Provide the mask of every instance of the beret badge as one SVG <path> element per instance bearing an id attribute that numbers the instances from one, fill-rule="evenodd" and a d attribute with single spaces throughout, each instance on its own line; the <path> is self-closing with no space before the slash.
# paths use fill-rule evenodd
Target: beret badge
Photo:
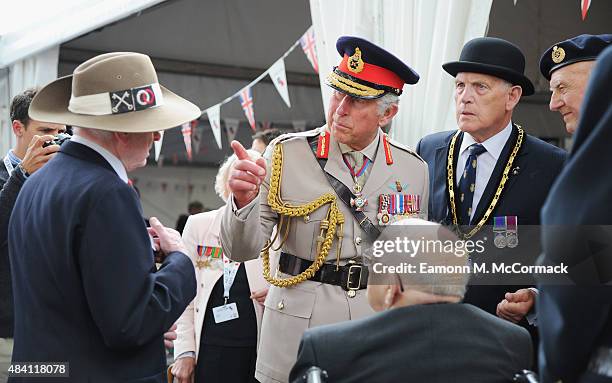
<path id="1" fill-rule="evenodd" d="M 364 62 L 361 57 L 361 52 L 360 48 L 356 47 L 355 49 L 355 53 L 351 56 L 350 55 L 348 62 L 348 66 L 347 64 L 349 71 L 350 71 L 354 73 L 359 73 L 363 70 L 364 64 Z"/>
<path id="2" fill-rule="evenodd" d="M 565 51 L 562 47 L 554 46 L 551 54 L 552 58 L 552 61 L 556 64 L 557 64 L 563 61 L 565 57 Z"/>

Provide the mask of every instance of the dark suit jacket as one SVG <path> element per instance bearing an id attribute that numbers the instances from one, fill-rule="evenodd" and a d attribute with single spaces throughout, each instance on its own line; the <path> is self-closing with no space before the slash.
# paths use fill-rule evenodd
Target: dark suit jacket
<path id="1" fill-rule="evenodd" d="M 154 270 L 153 254 L 136 193 L 116 175 L 109 163 L 96 152 L 81 144 L 67 141 L 55 158 L 29 178 L 20 192 L 10 221 L 9 242 L 15 302 L 15 326 L 13 362 L 30 361 L 69 362 L 70 382 L 164 382 L 166 364 L 163 334 L 182 313 L 196 293 L 195 273 L 191 261 L 184 253 L 170 253 L 159 271 Z"/>
<path id="2" fill-rule="evenodd" d="M 539 251 L 539 231 L 537 227 L 527 225 L 540 225 L 540 211 L 552 184 L 563 167 L 567 152 L 526 134 L 522 145 L 516 157 L 512 168 L 518 170 L 516 174 L 512 171 L 497 205 L 486 224 L 491 225 L 494 216 L 517 216 L 519 244 L 514 254 L 521 252 L 521 260 L 534 263 Z M 446 166 L 450 141 L 456 131 L 448 131 L 425 136 L 417 146 L 417 151 L 429 165 L 430 183 L 429 219 L 447 225 L 452 224 L 447 187 Z M 473 304 L 495 315 L 497 305 L 504 297 L 505 292 L 512 291 L 522 286 L 510 285 L 501 286 L 481 285 L 477 283 L 470 283 L 465 298 L 465 302 Z M 518 129 L 514 126 L 510 137 L 500 155 L 499 161 L 495 167 L 476 210 L 472 223 L 478 222 L 482 218 L 494 195 L 502 175 L 504 168 L 518 137 Z M 493 245 L 491 226 L 483 228 L 473 239 L 475 240 L 487 237 L 487 250 L 483 257 L 493 258 L 491 254 L 501 254 Z M 455 170 L 463 133 L 457 141 L 455 148 Z M 513 252 L 506 248 L 497 259 L 509 260 L 508 255 Z M 522 254 L 526 251 L 521 246 L 528 247 L 529 256 Z"/>
<path id="3" fill-rule="evenodd" d="M 13 338 L 14 319 L 12 290 L 8 250 L 8 229 L 9 219 L 19 192 L 22 186 L 25 181 L 25 177 L 18 166 L 16 167 L 10 176 L 4 164 L 0 162 L 0 338 Z"/>
<path id="4" fill-rule="evenodd" d="M 418 305 L 393 309 L 359 320 L 312 328 L 306 331 L 301 342 L 296 363 L 291 371 L 290 382 L 297 378 L 313 365 L 317 366 L 328 372 L 330 382 L 338 383 L 361 382 L 426 382 L 430 383 L 465 382 L 507 383 L 511 381 L 514 374 L 529 367 L 531 360 L 531 340 L 525 329 L 491 315 L 471 305 L 446 303 L 442 304 Z"/>
<path id="5" fill-rule="evenodd" d="M 592 371 L 587 371 L 590 360 L 599 348 L 610 349 L 612 345 L 612 183 L 609 170 L 612 166 L 612 93 L 609 86 L 612 81 L 612 47 L 608 47 L 599 57 L 591 73 L 581 112 L 581 117 L 567 165 L 554 185 L 542 211 L 544 255 L 540 263 L 557 264 L 563 261 L 569 268 L 569 277 L 574 283 L 554 286 L 550 281 L 540 280 L 540 295 L 538 299 L 538 315 L 542 341 L 540 345 L 540 371 L 543 382 L 553 382 L 561 379 L 565 382 L 611 382 L 612 378 L 596 374 Z"/>

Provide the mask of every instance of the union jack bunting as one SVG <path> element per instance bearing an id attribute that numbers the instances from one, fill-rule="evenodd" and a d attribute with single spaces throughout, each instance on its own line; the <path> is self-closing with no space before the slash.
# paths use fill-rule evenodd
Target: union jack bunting
<path id="1" fill-rule="evenodd" d="M 302 36 L 299 41 L 302 48 L 306 56 L 313 67 L 316 73 L 319 73 L 317 56 L 315 42 L 314 29 L 312 25 Z"/>
<path id="2" fill-rule="evenodd" d="M 192 161 L 192 148 L 191 137 L 192 131 L 191 122 L 187 122 L 187 123 L 182 124 L 181 129 L 183 136 L 187 154 L 187 157 L 188 161 Z"/>
<path id="3" fill-rule="evenodd" d="M 253 131 L 256 131 L 256 126 L 255 122 L 253 104 L 253 100 L 250 87 L 246 87 L 241 90 L 239 95 L 242 108 L 244 112 Z"/>
<path id="4" fill-rule="evenodd" d="M 591 4 L 591 0 L 581 0 L 581 6 L 582 16 L 582 20 L 585 20 L 587 15 L 588 10 Z"/>

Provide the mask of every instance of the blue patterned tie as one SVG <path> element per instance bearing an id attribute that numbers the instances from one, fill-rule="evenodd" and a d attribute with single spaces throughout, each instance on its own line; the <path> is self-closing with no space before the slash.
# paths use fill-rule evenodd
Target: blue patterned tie
<path id="1" fill-rule="evenodd" d="M 463 173 L 460 179 L 458 188 L 459 192 L 458 199 L 459 197 L 459 225 L 468 225 L 470 222 L 470 218 L 472 211 L 472 206 L 474 194 L 476 178 L 477 157 L 487 151 L 484 146 L 480 144 L 472 144 L 467 148 L 469 155 Z"/>

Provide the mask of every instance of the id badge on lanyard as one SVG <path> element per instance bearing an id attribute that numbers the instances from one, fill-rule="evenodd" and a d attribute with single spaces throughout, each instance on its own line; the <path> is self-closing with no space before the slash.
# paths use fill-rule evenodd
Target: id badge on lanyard
<path id="1" fill-rule="evenodd" d="M 6 168 L 9 175 L 10 176 L 11 176 L 13 171 L 14 171 L 14 167 L 10 160 L 8 155 L 7 154 L 4 158 L 4 164 Z"/>
<path id="2" fill-rule="evenodd" d="M 239 318 L 236 302 L 228 304 L 229 293 L 234 281 L 240 265 L 240 262 L 232 262 L 223 254 L 223 273 L 224 295 L 224 304 L 212 309 L 215 321 L 215 323 L 220 323 Z"/>

